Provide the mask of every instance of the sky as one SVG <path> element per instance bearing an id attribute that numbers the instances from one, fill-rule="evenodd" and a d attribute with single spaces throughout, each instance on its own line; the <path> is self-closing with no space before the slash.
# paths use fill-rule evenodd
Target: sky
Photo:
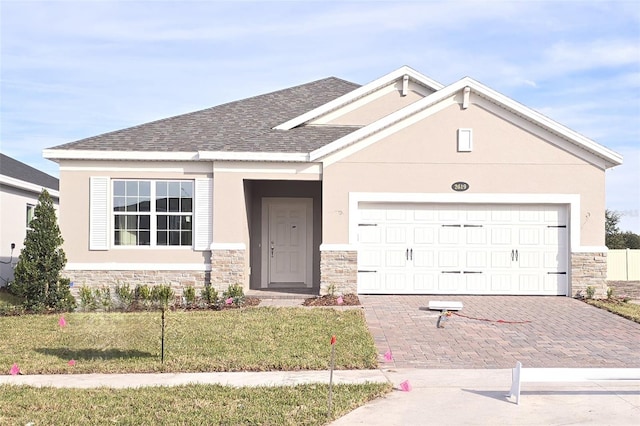
<path id="1" fill-rule="evenodd" d="M 58 1 L 0 0 L 0 150 L 5 154 L 58 177 L 58 164 L 42 158 L 43 149 L 111 131 L 333 76 L 364 85 L 406 64 L 446 86 L 467 75 L 624 156 L 624 164 L 606 172 L 607 208 L 621 213 L 620 230 L 640 233 L 640 8 L 636 1 L 278 1 Z"/>

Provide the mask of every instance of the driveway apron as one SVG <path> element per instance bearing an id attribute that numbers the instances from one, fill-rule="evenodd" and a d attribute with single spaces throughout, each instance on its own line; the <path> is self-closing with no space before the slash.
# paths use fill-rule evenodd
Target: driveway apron
<path id="1" fill-rule="evenodd" d="M 380 355 L 381 366 L 403 368 L 463 369 L 512 368 L 518 360 L 526 367 L 579 367 L 640 368 L 640 324 L 636 323 L 569 297 L 537 296 L 463 296 L 359 295 L 360 300 L 365 309 L 366 319 Z M 426 310 L 430 300 L 462 302 L 464 307 L 459 314 L 464 316 L 453 315 L 444 322 L 444 328 L 435 328 L 439 312 Z M 390 349 L 393 361 L 385 361 L 383 354 Z"/>

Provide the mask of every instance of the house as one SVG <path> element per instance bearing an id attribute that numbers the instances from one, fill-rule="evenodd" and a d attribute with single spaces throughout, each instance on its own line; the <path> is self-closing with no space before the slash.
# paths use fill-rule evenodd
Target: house
<path id="1" fill-rule="evenodd" d="M 333 291 L 346 293 L 575 295 L 591 286 L 604 293 L 606 270 L 606 249 L 604 244 L 605 170 L 622 163 L 622 156 L 470 78 L 444 86 L 406 66 L 363 86 L 332 77 L 290 88 L 69 143 L 45 150 L 44 156 L 59 163 L 62 195 L 61 226 L 69 261 L 65 273 L 78 285 L 105 285 L 117 282 L 171 283 L 176 287 L 208 284 L 223 290 L 230 284 L 241 284 L 246 289 L 294 288 L 322 293 Z"/>
<path id="2" fill-rule="evenodd" d="M 43 189 L 47 189 L 57 209 L 59 201 L 59 183 L 58 179 L 6 155 L 0 153 L 0 287 L 5 287 L 13 278 L 13 269 L 16 264 L 26 236 L 27 231 L 40 195 Z"/>

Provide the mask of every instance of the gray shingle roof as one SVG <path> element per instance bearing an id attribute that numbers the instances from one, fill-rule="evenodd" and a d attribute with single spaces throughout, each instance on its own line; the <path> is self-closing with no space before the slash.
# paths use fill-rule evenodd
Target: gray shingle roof
<path id="1" fill-rule="evenodd" d="M 356 89 L 360 85 L 331 77 L 302 85 L 225 104 L 218 106 L 88 138 L 54 147 L 63 150 L 134 151 L 172 151 L 191 152 L 200 151 L 309 153 L 357 129 L 351 127 L 327 126 L 305 126 L 287 131 L 271 130 L 275 126 L 322 105 Z"/>
<path id="2" fill-rule="evenodd" d="M 19 161 L 0 153 L 0 174 L 9 177 L 20 180 L 50 189 L 59 190 L 59 180 L 56 178 Z"/>

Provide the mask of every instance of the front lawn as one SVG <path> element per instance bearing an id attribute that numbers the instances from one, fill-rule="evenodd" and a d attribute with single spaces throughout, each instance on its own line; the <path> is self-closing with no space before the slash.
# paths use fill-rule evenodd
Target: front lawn
<path id="1" fill-rule="evenodd" d="M 361 310 L 348 310 L 258 307 L 234 310 L 214 311 L 176 311 L 166 313 L 165 363 L 161 365 L 161 312 L 111 313 L 64 313 L 66 327 L 59 326 L 60 315 L 29 315 L 0 318 L 0 374 L 8 374 L 12 364 L 17 363 L 23 374 L 104 373 L 248 371 L 328 369 L 330 360 L 330 337 L 337 335 L 335 369 L 368 369 L 377 367 L 377 352 L 372 338 L 369 333 Z M 74 360 L 76 365 L 69 365 L 69 360 Z"/>
<path id="2" fill-rule="evenodd" d="M 0 288 L 0 308 L 2 307 L 6 307 L 8 308 L 21 304 L 22 300 L 8 292 L 5 288 Z"/>
<path id="3" fill-rule="evenodd" d="M 586 299 L 585 301 L 589 304 L 608 311 L 638 323 L 640 323 L 640 305 L 621 301 L 613 299 Z"/>
<path id="4" fill-rule="evenodd" d="M 390 391 L 392 384 L 339 385 L 334 387 L 332 416 L 327 418 L 327 405 L 328 385 L 303 385 L 292 387 L 281 387 L 235 388 L 216 385 L 192 385 L 172 387 L 149 387 L 134 389 L 70 389 L 38 388 L 23 386 L 0 385 L 3 403 L 0 412 L 0 424 L 29 424 L 84 425 L 107 424 L 149 425 L 210 424 L 222 425 L 239 424 L 272 425 L 322 425 L 343 415 L 361 405 Z"/>

